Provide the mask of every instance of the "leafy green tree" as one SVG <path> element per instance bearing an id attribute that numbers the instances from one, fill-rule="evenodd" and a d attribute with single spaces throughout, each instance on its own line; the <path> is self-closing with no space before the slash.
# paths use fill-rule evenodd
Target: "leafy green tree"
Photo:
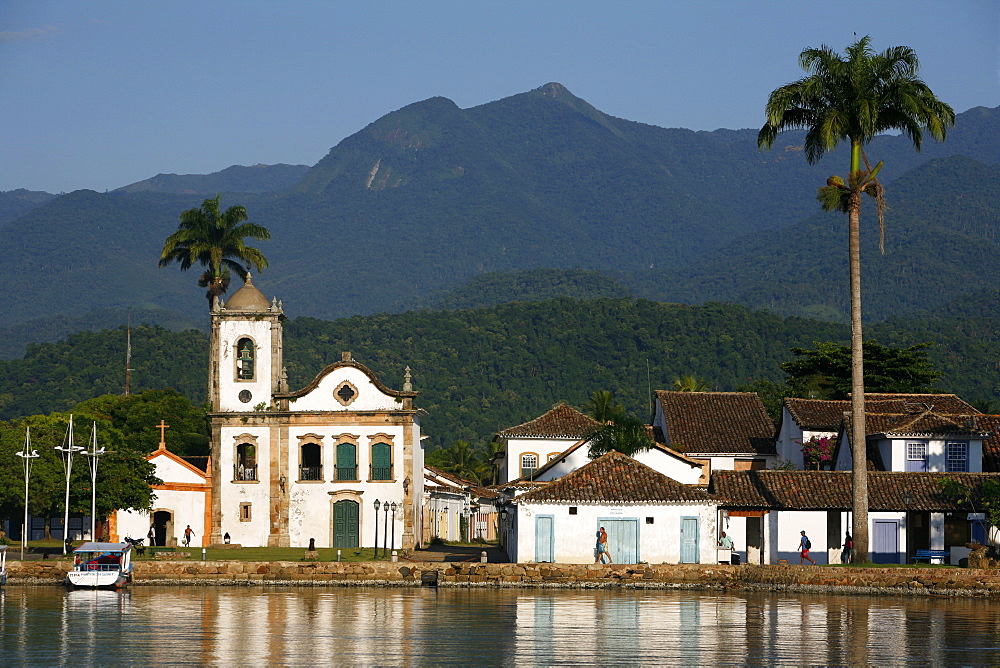
<path id="1" fill-rule="evenodd" d="M 620 414 L 613 421 L 604 424 L 597 428 L 590 440 L 588 454 L 590 458 L 594 459 L 612 451 L 617 451 L 630 456 L 634 456 L 653 447 L 654 443 L 647 426 L 642 420 L 626 414 Z"/>
<path id="2" fill-rule="evenodd" d="M 870 392 L 905 393 L 920 393 L 933 392 L 932 386 L 940 375 L 928 358 L 927 353 L 930 343 L 923 343 L 903 348 L 896 348 L 879 344 L 873 340 L 863 342 L 865 381 L 866 390 Z M 792 352 L 799 358 L 784 363 L 780 366 L 788 375 L 788 383 L 796 396 L 830 399 L 847 399 L 851 391 L 851 351 L 849 347 L 829 342 L 815 342 L 815 349 L 792 348 Z"/>
<path id="3" fill-rule="evenodd" d="M 199 286 L 208 288 L 206 296 L 212 306 L 216 297 L 226 293 L 230 280 L 230 271 L 236 272 L 239 277 L 245 281 L 251 265 L 260 271 L 268 266 L 268 261 L 258 249 L 246 245 L 245 239 L 270 240 L 270 232 L 261 225 L 245 222 L 249 217 L 244 206 L 233 205 L 220 214 L 219 206 L 221 196 L 204 200 L 200 208 L 187 210 L 181 214 L 178 229 L 165 240 L 158 266 L 164 267 L 176 261 L 184 272 L 196 263 L 206 268 L 199 279 Z"/>
<path id="4" fill-rule="evenodd" d="M 620 417 L 625 414 L 625 406 L 615 400 L 612 392 L 605 390 L 600 390 L 592 393 L 589 398 L 585 406 L 586 413 L 592 418 L 601 423 L 606 423 Z"/>
<path id="5" fill-rule="evenodd" d="M 472 446 L 468 441 L 458 440 L 446 448 L 440 448 L 429 454 L 426 460 L 427 463 L 466 480 L 480 484 L 485 482 L 480 476 L 486 471 L 483 467 L 484 459 Z"/>
<path id="6" fill-rule="evenodd" d="M 157 448 L 159 433 L 157 426 L 162 419 L 169 426 L 164 436 L 168 449 L 177 455 L 210 455 L 208 423 L 205 409 L 195 405 L 174 389 L 161 390 L 147 390 L 139 394 L 125 396 L 108 394 L 84 401 L 73 408 L 76 413 L 86 412 L 108 420 L 115 429 L 119 430 L 131 449 L 148 454 Z"/>
<path id="7" fill-rule="evenodd" d="M 707 382 L 693 374 L 687 374 L 675 379 L 672 384 L 675 391 L 696 392 L 707 392 L 712 390 Z"/>
<path id="8" fill-rule="evenodd" d="M 844 140 L 851 144 L 850 167 L 846 184 L 842 177 L 831 177 L 817 196 L 825 210 L 838 210 L 848 214 L 852 338 L 852 425 L 854 434 L 865 435 L 860 256 L 860 216 L 862 195 L 867 194 L 877 199 L 881 228 L 884 210 L 883 187 L 876 179 L 881 163 L 871 170 L 862 149 L 878 135 L 899 130 L 920 150 L 924 130 L 937 140 L 945 139 L 947 128 L 954 125 L 955 114 L 951 107 L 937 99 L 931 90 L 917 75 L 919 64 L 915 51 L 905 46 L 893 47 L 877 54 L 870 48 L 870 36 L 865 36 L 848 47 L 844 57 L 826 46 L 804 49 L 799 56 L 799 64 L 810 75 L 772 91 L 766 105 L 766 122 L 758 134 L 758 146 L 769 149 L 783 130 L 806 129 L 805 151 L 808 162 L 814 163 Z M 859 437 L 853 441 L 853 524 L 855 547 L 853 559 L 859 563 L 869 559 L 866 439 Z M 861 167 L 863 157 L 867 170 Z"/>
<path id="9" fill-rule="evenodd" d="M 1000 528 L 1000 481 L 991 479 L 985 480 L 979 488 L 975 490 L 953 478 L 948 477 L 938 481 L 938 486 L 945 497 L 955 501 L 969 504 L 975 512 L 983 512 L 987 526 L 995 529 Z"/>

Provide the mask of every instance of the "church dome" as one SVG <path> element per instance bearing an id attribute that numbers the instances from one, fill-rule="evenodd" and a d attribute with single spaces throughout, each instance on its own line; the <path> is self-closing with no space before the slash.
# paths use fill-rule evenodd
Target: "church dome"
<path id="1" fill-rule="evenodd" d="M 270 309 L 271 304 L 262 292 L 253 285 L 249 274 L 248 274 L 244 285 L 232 295 L 229 299 L 224 302 L 225 310 L 266 311 Z"/>

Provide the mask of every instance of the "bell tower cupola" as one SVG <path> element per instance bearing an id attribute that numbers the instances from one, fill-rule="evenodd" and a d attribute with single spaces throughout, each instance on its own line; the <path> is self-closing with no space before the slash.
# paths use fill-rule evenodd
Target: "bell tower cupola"
<path id="1" fill-rule="evenodd" d="M 283 365 L 282 327 L 284 316 L 281 302 L 273 298 L 270 302 L 254 284 L 248 274 L 244 285 L 226 300 L 216 299 L 210 315 L 211 321 L 208 391 L 208 400 L 212 411 L 251 412 L 262 405 L 271 407 L 273 393 L 282 391 Z"/>

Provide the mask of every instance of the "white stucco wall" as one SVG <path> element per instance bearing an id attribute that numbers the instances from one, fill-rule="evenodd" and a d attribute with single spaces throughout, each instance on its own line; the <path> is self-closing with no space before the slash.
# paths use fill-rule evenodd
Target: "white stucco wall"
<path id="1" fill-rule="evenodd" d="M 322 378 L 316 387 L 307 394 L 289 402 L 289 409 L 293 411 L 335 411 L 333 412 L 396 410 L 402 408 L 402 400 L 383 393 L 366 373 L 355 367 L 346 366 L 336 368 Z M 333 396 L 344 382 L 350 383 L 357 394 L 348 405 L 344 405 Z"/>
<path id="2" fill-rule="evenodd" d="M 670 478 L 684 484 L 698 484 L 702 471 L 702 467 L 687 462 L 655 448 L 637 454 L 634 459 Z"/>
<path id="3" fill-rule="evenodd" d="M 505 456 L 499 471 L 501 484 L 521 477 L 521 456 L 526 453 L 535 453 L 538 457 L 538 468 L 540 468 L 547 462 L 550 455 L 562 453 L 580 440 L 573 438 L 513 438 L 507 440 L 505 448 Z M 574 470 L 588 461 L 586 454 L 586 446 L 578 449 L 574 454 L 573 463 L 577 462 L 582 453 L 583 463 L 575 466 L 569 470 Z"/>
<path id="4" fill-rule="evenodd" d="M 557 479 L 588 464 L 591 461 L 588 455 L 588 446 L 584 444 L 565 457 L 559 460 L 552 468 L 545 472 L 538 475 L 535 479 L 541 481 L 549 481 Z M 519 460 L 519 455 L 515 462 L 515 469 L 519 470 L 516 464 Z"/>
<path id="5" fill-rule="evenodd" d="M 702 504 L 680 505 L 634 505 L 613 507 L 588 505 L 577 505 L 577 515 L 569 515 L 570 504 L 538 504 L 521 502 L 515 506 L 517 514 L 515 530 L 509 555 L 513 561 L 523 563 L 534 562 L 536 557 L 535 532 L 535 518 L 542 514 L 553 516 L 554 563 L 595 563 L 596 532 L 607 519 L 635 519 L 638 529 L 638 560 L 647 563 L 680 563 L 680 530 L 682 517 L 697 517 L 699 534 L 698 549 L 699 563 L 714 563 L 716 558 L 716 506 Z M 653 524 L 648 524 L 645 518 L 653 518 Z"/>
<path id="6" fill-rule="evenodd" d="M 886 470 L 897 471 L 906 471 L 906 443 L 911 442 L 922 442 L 927 444 L 927 472 L 947 472 L 947 443 L 954 441 L 964 442 L 968 443 L 968 472 L 982 472 L 982 439 L 957 439 L 921 438 L 917 437 L 905 439 L 886 439 L 879 441 L 878 445 Z"/>
<path id="7" fill-rule="evenodd" d="M 802 443 L 814 437 L 828 437 L 832 439 L 836 438 L 837 432 L 804 430 L 794 421 L 787 408 L 783 408 L 781 427 L 776 445 L 777 453 L 777 459 L 792 462 L 797 470 L 805 470 L 805 464 L 802 452 Z"/>

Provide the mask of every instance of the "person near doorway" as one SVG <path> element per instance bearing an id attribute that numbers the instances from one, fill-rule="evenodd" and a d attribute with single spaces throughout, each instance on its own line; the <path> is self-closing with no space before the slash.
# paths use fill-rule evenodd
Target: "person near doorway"
<path id="1" fill-rule="evenodd" d="M 725 531 L 723 531 L 718 541 L 718 546 L 722 549 L 726 549 L 731 550 L 734 548 L 734 544 L 732 538 L 727 535 Z"/>
<path id="2" fill-rule="evenodd" d="M 191 528 L 188 524 L 184 532 L 184 538 L 185 548 L 190 546 L 191 539 L 194 534 L 193 530 Z"/>
<path id="3" fill-rule="evenodd" d="M 613 563 L 613 559 L 608 549 L 608 536 L 604 527 L 600 527 L 600 529 L 597 533 L 597 557 L 594 563 L 604 563 L 604 556 L 607 555 L 609 564 Z"/>
<path id="4" fill-rule="evenodd" d="M 816 562 L 808 555 L 811 548 L 811 542 L 806 534 L 804 530 L 800 532 L 800 543 L 799 547 L 800 553 L 800 565 L 804 565 L 804 560 L 808 560 L 811 564 L 816 565 Z"/>
<path id="5" fill-rule="evenodd" d="M 842 563 L 846 564 L 851 562 L 853 553 L 853 539 L 850 533 L 846 531 L 841 558 Z"/>
<path id="6" fill-rule="evenodd" d="M 148 532 L 147 537 L 149 542 L 149 546 L 155 546 L 155 527 L 151 525 Z"/>

